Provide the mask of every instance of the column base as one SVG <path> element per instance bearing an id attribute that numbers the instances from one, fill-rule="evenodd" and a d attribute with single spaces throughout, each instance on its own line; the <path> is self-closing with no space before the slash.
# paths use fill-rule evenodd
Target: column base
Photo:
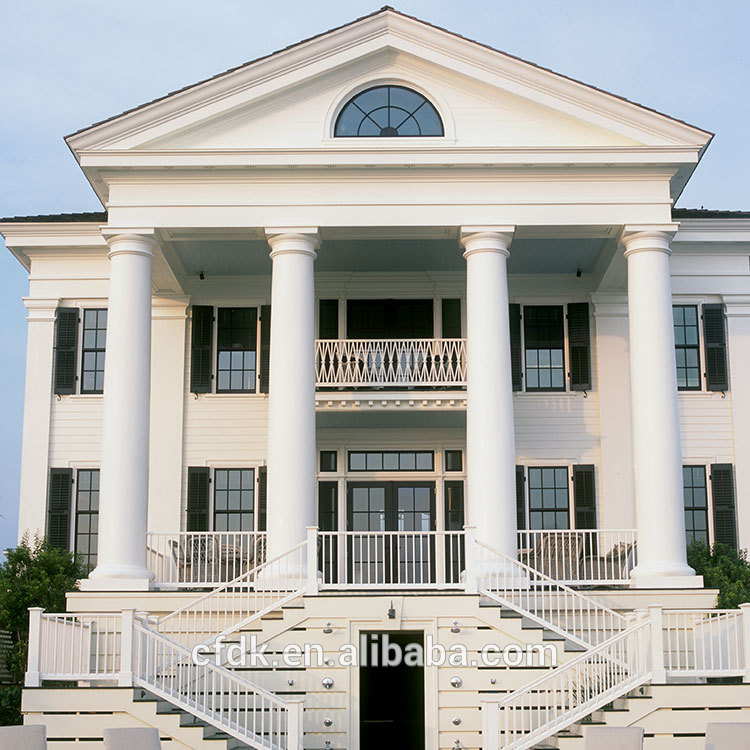
<path id="1" fill-rule="evenodd" d="M 86 579 L 79 581 L 80 591 L 146 591 L 150 590 L 154 576 L 147 568 L 135 565 L 103 565 L 95 568 Z"/>
<path id="2" fill-rule="evenodd" d="M 631 572 L 631 581 L 634 588 L 669 589 L 691 589 L 704 587 L 703 577 L 696 575 L 694 570 L 686 565 L 673 565 L 663 564 L 647 565 L 637 565 Z"/>

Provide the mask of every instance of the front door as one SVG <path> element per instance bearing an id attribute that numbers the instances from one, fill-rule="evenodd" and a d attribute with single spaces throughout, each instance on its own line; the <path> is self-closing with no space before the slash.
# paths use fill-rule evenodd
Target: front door
<path id="1" fill-rule="evenodd" d="M 434 581 L 435 539 L 431 532 L 435 530 L 435 482 L 348 482 L 348 498 L 347 529 L 352 533 L 348 535 L 348 575 L 350 583 L 370 585 L 400 585 L 429 583 Z"/>
<path id="2" fill-rule="evenodd" d="M 404 655 L 409 644 L 417 644 L 423 649 L 424 636 L 422 632 L 363 633 L 363 640 L 368 656 L 374 651 L 378 654 L 377 663 L 370 659 L 360 665 L 360 750 L 383 750 L 387 748 L 402 748 L 410 750 L 423 750 L 425 746 L 424 699 L 424 669 L 422 665 L 408 664 L 408 660 L 395 658 L 397 653 Z M 391 645 L 386 654 L 385 637 Z M 384 660 L 388 666 L 383 666 Z"/>

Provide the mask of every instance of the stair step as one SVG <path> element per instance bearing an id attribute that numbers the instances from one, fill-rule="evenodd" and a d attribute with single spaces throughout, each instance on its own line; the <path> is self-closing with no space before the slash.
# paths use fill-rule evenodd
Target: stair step
<path id="1" fill-rule="evenodd" d="M 283 612 L 278 610 L 274 610 L 266 614 L 261 616 L 259 620 L 283 620 L 284 616 Z"/>

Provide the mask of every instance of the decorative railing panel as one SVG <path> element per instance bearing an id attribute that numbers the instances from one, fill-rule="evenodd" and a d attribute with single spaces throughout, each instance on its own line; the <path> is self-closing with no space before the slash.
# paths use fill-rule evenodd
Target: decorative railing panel
<path id="1" fill-rule="evenodd" d="M 466 383 L 466 347 L 464 339 L 349 339 L 345 340 L 317 340 L 315 351 L 316 387 L 321 388 L 453 387 L 463 387 Z"/>
<path id="2" fill-rule="evenodd" d="M 165 588 L 211 588 L 233 580 L 265 562 L 266 532 L 148 532 L 147 537 L 147 560 L 156 584 Z"/>
<path id="3" fill-rule="evenodd" d="M 318 532 L 318 569 L 322 576 L 321 588 L 459 588 L 463 586 L 461 577 L 465 564 L 464 531 L 398 531 L 370 532 Z"/>
<path id="4" fill-rule="evenodd" d="M 630 580 L 630 573 L 636 562 L 636 531 L 632 529 L 612 530 L 604 529 L 578 530 L 524 530 L 518 532 L 518 555 L 519 561 L 557 581 L 570 585 L 627 585 Z"/>

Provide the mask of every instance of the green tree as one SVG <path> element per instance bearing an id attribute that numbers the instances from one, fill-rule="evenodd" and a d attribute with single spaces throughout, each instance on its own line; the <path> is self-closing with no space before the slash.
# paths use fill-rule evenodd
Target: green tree
<path id="1" fill-rule="evenodd" d="M 717 608 L 733 609 L 746 602 L 750 602 L 750 564 L 745 550 L 738 551 L 726 545 L 716 543 L 712 548 L 702 542 L 694 542 L 688 546 L 688 562 L 698 575 L 703 575 L 705 587 L 719 589 Z"/>
<path id="2" fill-rule="evenodd" d="M 11 684 L 0 688 L 0 725 L 22 724 L 21 707 L 21 696 L 27 659 L 29 620 L 28 607 L 42 607 L 49 612 L 64 612 L 66 608 L 66 593 L 76 588 L 77 580 L 87 575 L 82 559 L 66 551 L 51 547 L 46 539 L 35 538 L 32 545 L 25 536 L 18 547 L 7 551 L 5 563 L 0 564 L 0 629 L 10 633 L 11 647 L 6 659 L 6 665 L 11 677 Z"/>

